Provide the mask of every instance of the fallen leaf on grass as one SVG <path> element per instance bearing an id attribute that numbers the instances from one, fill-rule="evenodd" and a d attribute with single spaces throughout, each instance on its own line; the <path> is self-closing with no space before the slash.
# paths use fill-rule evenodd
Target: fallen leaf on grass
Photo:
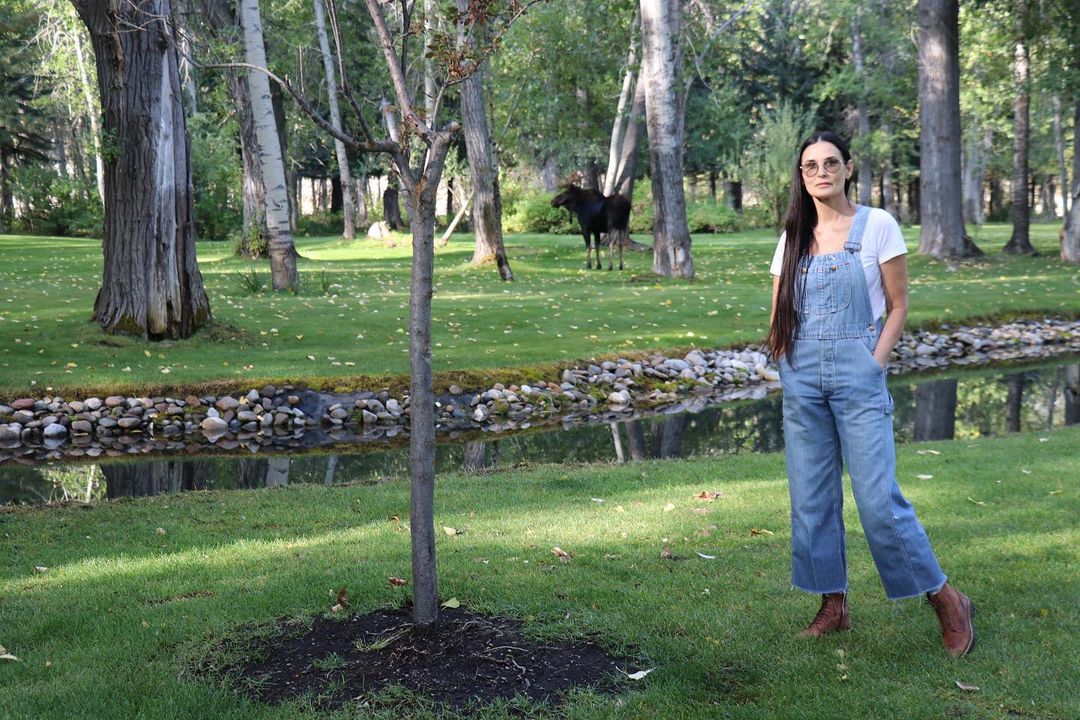
<path id="1" fill-rule="evenodd" d="M 166 532 L 164 528 L 160 527 L 158 527 L 155 531 L 157 535 L 162 536 L 166 535 Z"/>
<path id="2" fill-rule="evenodd" d="M 978 686 L 967 684 L 957 680 L 955 682 L 957 687 L 962 690 L 976 692 L 980 690 Z"/>
<path id="3" fill-rule="evenodd" d="M 703 559 L 710 560 L 716 559 L 716 555 L 710 555 L 699 552 L 695 553 L 701 558 Z"/>
<path id="4" fill-rule="evenodd" d="M 750 533 L 751 536 L 769 535 L 770 536 L 775 534 L 771 530 L 765 529 L 751 528 Z"/>
<path id="5" fill-rule="evenodd" d="M 594 498 L 591 498 L 591 501 L 595 503 L 603 503 L 605 499 L 599 498 Z"/>
<path id="6" fill-rule="evenodd" d="M 442 603 L 442 608 L 448 608 L 452 609 L 460 607 L 460 601 L 455 597 Z"/>
<path id="7" fill-rule="evenodd" d="M 406 579 L 399 578 L 391 575 L 388 579 L 389 584 L 392 586 L 396 586 L 398 587 L 407 585 L 409 581 Z"/>
<path id="8" fill-rule="evenodd" d="M 447 535 L 452 537 L 463 533 L 465 531 L 448 526 L 443 526 L 443 530 Z"/>
<path id="9" fill-rule="evenodd" d="M 554 546 L 551 551 L 555 555 L 563 562 L 570 562 L 572 557 L 571 555 L 563 550 L 559 546 Z"/>
<path id="10" fill-rule="evenodd" d="M 928 480 L 933 479 L 934 476 L 931 474 L 918 474 L 915 478 L 922 480 Z"/>
<path id="11" fill-rule="evenodd" d="M 720 498 L 724 496 L 722 492 L 716 491 L 702 491 L 702 492 L 694 496 L 698 500 L 711 502 L 718 498 Z"/>
<path id="12" fill-rule="evenodd" d="M 985 506 L 986 502 L 982 501 L 978 501 L 973 499 L 969 496 L 968 495 L 967 500 L 972 503 L 979 506 Z"/>
<path id="13" fill-rule="evenodd" d="M 928 450 L 918 450 L 917 453 L 919 455 L 936 455 L 938 456 L 942 454 L 940 451 L 927 449 Z"/>
<path id="14" fill-rule="evenodd" d="M 35 566 L 35 571 L 39 573 L 43 573 L 48 572 L 49 568 L 45 566 Z"/>
<path id="15" fill-rule="evenodd" d="M 675 505 L 671 503 L 667 503 L 663 508 L 665 512 L 673 511 L 675 509 Z"/>
<path id="16" fill-rule="evenodd" d="M 623 672 L 629 679 L 636 680 L 641 680 L 654 670 L 656 668 L 650 668 L 650 669 L 638 671 L 633 673 L 627 673 L 620 669 L 620 672 Z"/>
<path id="17" fill-rule="evenodd" d="M 1032 471 L 1028 469 L 1024 468 L 1021 468 L 1021 472 L 1024 474 L 1028 475 L 1032 474 Z"/>

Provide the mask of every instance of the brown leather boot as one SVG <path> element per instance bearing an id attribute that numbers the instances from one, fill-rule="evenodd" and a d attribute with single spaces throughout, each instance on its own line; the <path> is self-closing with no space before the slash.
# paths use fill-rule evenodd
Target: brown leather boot
<path id="1" fill-rule="evenodd" d="M 968 654 L 974 646 L 975 634 L 972 620 L 975 613 L 974 605 L 966 595 L 945 584 L 938 593 L 927 594 L 927 599 L 934 609 L 941 625 L 943 642 L 948 654 L 955 658 Z"/>
<path id="2" fill-rule="evenodd" d="M 811 637 L 818 638 L 824 635 L 842 630 L 849 630 L 851 626 L 846 597 L 846 593 L 822 594 L 822 604 L 816 616 L 809 626 L 798 633 L 796 637 L 803 638 Z"/>

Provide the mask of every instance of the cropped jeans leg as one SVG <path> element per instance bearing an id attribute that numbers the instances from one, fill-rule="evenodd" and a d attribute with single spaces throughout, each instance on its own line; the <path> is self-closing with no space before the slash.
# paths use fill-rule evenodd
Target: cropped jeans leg
<path id="1" fill-rule="evenodd" d="M 854 381 L 837 388 L 830 401 L 840 435 L 843 439 L 843 454 L 852 482 L 852 488 L 862 526 L 887 596 L 891 599 L 912 597 L 939 590 L 946 581 L 923 527 L 917 518 L 913 507 L 901 492 L 897 483 L 892 413 L 893 404 L 885 383 L 885 373 L 864 350 L 864 356 L 873 364 L 851 369 L 848 375 Z M 851 352 L 846 358 L 858 360 L 858 352 Z"/>
<path id="2" fill-rule="evenodd" d="M 847 592 L 845 533 L 842 509 L 843 499 L 841 449 L 832 413 L 825 398 L 812 394 L 800 394 L 794 389 L 785 388 L 783 399 L 784 430 L 791 508 L 792 584 L 798 589 L 817 594 Z"/>

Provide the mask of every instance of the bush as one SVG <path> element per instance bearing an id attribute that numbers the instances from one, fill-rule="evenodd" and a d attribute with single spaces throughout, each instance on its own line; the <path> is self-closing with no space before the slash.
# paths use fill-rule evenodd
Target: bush
<path id="1" fill-rule="evenodd" d="M 217 119 L 206 113 L 196 113 L 188 123 L 194 196 L 194 213 L 195 229 L 198 239 L 220 241 L 228 239 L 242 223 L 242 167 L 236 148 L 236 127 L 233 121 L 220 125 Z"/>
<path id="2" fill-rule="evenodd" d="M 687 214 L 688 225 L 690 233 L 728 233 L 737 232 L 743 228 L 743 220 L 737 212 L 724 205 L 710 202 L 689 203 Z"/>
<path id="3" fill-rule="evenodd" d="M 651 233 L 653 229 L 654 212 L 651 192 L 645 187 L 646 183 L 639 181 L 632 205 L 629 227 L 630 233 Z"/>
<path id="4" fill-rule="evenodd" d="M 23 214 L 15 221 L 15 227 L 22 231 L 51 235 L 85 237 L 101 237 L 103 230 L 104 213 L 97 190 L 92 180 L 82 183 L 76 180 L 58 175 L 53 168 L 41 165 L 17 167 L 13 175 L 13 192 L 23 203 Z"/>
<path id="5" fill-rule="evenodd" d="M 504 233 L 561 233 L 568 234 L 577 233 L 579 229 L 566 209 L 551 207 L 551 195 L 544 193 L 527 193 L 515 202 L 512 213 L 504 213 Z"/>

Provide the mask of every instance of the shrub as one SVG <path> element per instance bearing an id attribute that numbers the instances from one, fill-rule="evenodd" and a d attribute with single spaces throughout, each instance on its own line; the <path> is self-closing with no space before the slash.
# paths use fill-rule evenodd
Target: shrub
<path id="1" fill-rule="evenodd" d="M 637 191 L 633 199 L 629 227 L 630 233 L 651 233 L 653 229 L 654 212 L 651 192 L 646 192 L 644 187 L 646 183 L 639 181 Z"/>
<path id="2" fill-rule="evenodd" d="M 15 168 L 12 181 L 13 193 L 23 202 L 23 211 L 13 224 L 17 229 L 35 233 L 64 236 L 101 237 L 103 230 L 103 209 L 92 179 L 84 183 L 57 174 L 53 168 L 43 165 L 30 165 Z"/>
<path id="3" fill-rule="evenodd" d="M 743 223 L 742 219 L 738 213 L 724 205 L 710 202 L 688 204 L 687 219 L 690 233 L 727 233 L 736 232 L 742 229 Z"/>
<path id="4" fill-rule="evenodd" d="M 551 207 L 551 195 L 544 193 L 529 193 L 522 196 L 515 204 L 512 214 L 504 214 L 504 231 L 508 233 L 578 233 L 577 223 L 571 221 L 569 213 L 565 209 Z"/>

